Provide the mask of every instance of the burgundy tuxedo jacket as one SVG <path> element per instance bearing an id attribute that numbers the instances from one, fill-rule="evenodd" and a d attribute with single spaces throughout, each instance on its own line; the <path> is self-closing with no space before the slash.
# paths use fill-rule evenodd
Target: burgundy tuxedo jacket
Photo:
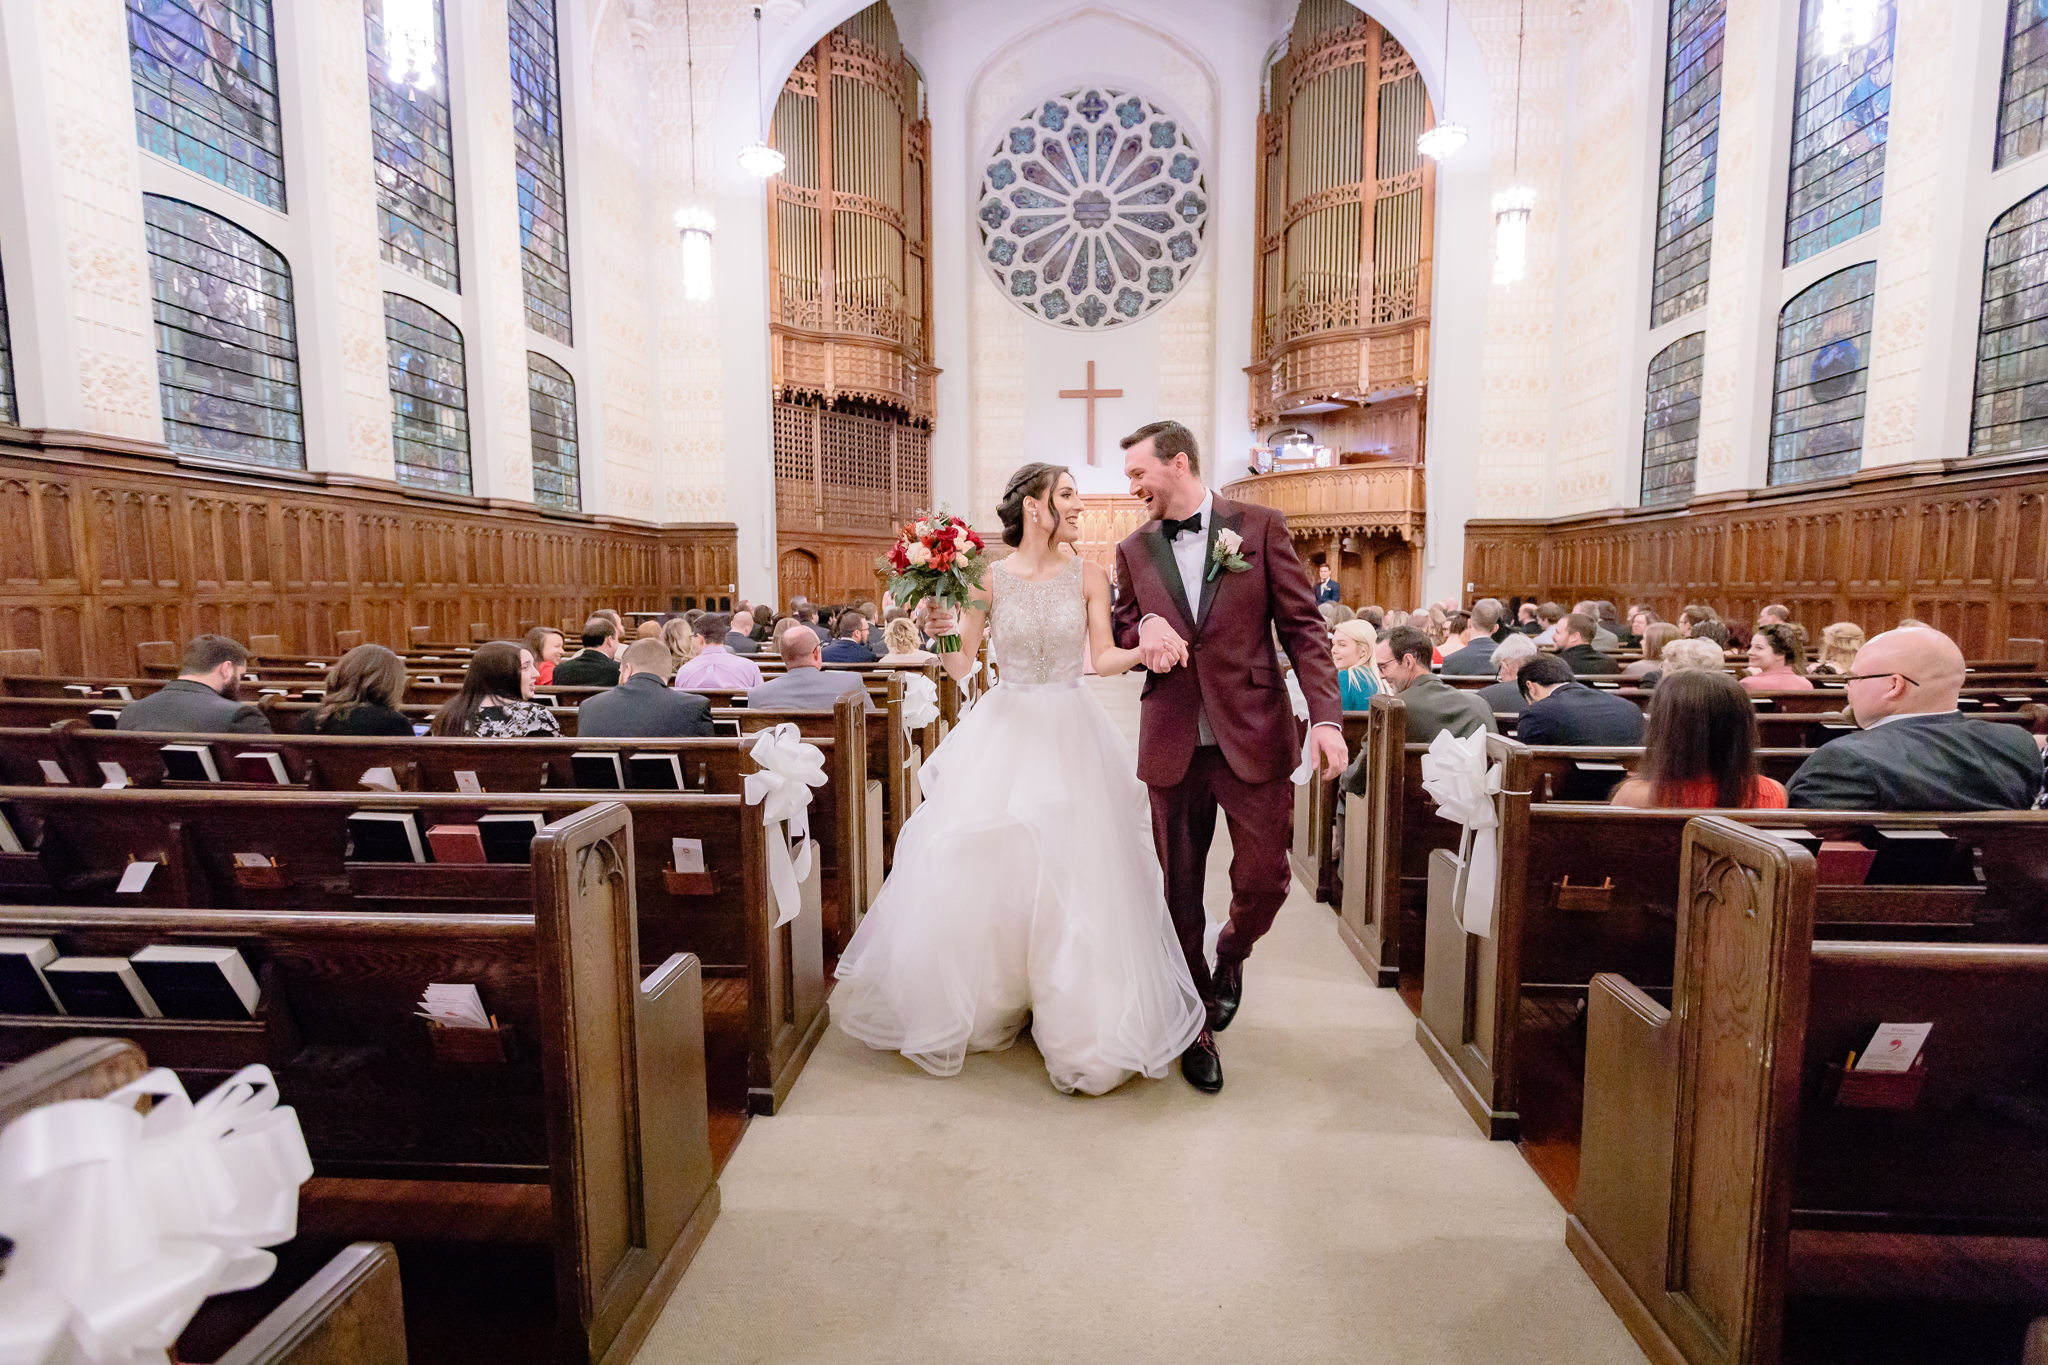
<path id="1" fill-rule="evenodd" d="M 1200 600 L 1188 602 L 1177 564 L 1155 518 L 1121 542 L 1115 555 L 1119 593 L 1112 622 L 1118 647 L 1136 648 L 1143 617 L 1158 614 L 1189 643 L 1189 664 L 1146 677 L 1141 712 L 1138 776 L 1150 786 L 1174 786 L 1184 779 L 1198 741 L 1198 716 L 1206 714 L 1211 732 L 1235 776 L 1246 782 L 1270 782 L 1287 778 L 1299 761 L 1301 741 L 1273 643 L 1276 629 L 1309 705 L 1311 723 L 1342 723 L 1338 681 L 1314 592 L 1291 544 L 1284 516 L 1274 510 L 1214 495 Z M 1248 570 L 1210 573 L 1219 529 L 1237 531 Z"/>

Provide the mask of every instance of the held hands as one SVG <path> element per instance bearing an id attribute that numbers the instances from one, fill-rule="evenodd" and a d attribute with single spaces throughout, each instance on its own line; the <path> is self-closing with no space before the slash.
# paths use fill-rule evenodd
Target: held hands
<path id="1" fill-rule="evenodd" d="M 1138 652 L 1144 667 L 1150 672 L 1163 673 L 1188 661 L 1187 645 L 1163 618 L 1149 615 L 1140 623 Z"/>
<path id="2" fill-rule="evenodd" d="M 1318 777 L 1340 776 L 1348 766 L 1349 756 L 1341 728 L 1330 724 L 1319 724 L 1311 727 L 1309 738 Z"/>

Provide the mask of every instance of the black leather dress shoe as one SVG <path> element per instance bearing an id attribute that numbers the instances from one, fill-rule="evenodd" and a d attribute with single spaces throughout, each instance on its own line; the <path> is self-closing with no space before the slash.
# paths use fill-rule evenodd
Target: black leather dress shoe
<path id="1" fill-rule="evenodd" d="M 1220 1032 L 1228 1028 L 1240 1008 L 1243 986 L 1244 963 L 1240 961 L 1228 963 L 1219 961 L 1212 975 L 1212 987 L 1216 1004 L 1215 1031 Z"/>
<path id="2" fill-rule="evenodd" d="M 1183 1076 L 1193 1087 L 1207 1094 L 1217 1093 L 1222 1088 L 1223 1079 L 1219 1056 L 1212 1032 L 1205 1028 L 1182 1055 L 1180 1061 Z"/>

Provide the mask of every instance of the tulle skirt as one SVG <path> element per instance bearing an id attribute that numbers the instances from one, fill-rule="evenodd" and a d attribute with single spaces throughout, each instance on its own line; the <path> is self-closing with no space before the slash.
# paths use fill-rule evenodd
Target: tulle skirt
<path id="1" fill-rule="evenodd" d="M 1205 1016 L 1171 923 L 1150 828 L 1148 799 L 1129 747 L 1095 697 L 1081 685 L 1001 685 L 992 689 L 954 729 L 923 769 L 925 800 L 900 832 L 893 871 L 840 961 L 831 1012 L 845 1032 L 877 1049 L 898 1051 L 934 1075 L 956 1075 L 967 1052 L 1008 1048 L 1027 1021 L 1054 1085 L 1064 1092 L 1106 1093 L 1134 1075 L 1161 1077 L 1202 1028 Z"/>

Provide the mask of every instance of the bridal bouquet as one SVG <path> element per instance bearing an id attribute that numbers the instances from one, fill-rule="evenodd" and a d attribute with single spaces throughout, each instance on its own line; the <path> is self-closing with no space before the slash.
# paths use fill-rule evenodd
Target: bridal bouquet
<path id="1" fill-rule="evenodd" d="M 942 510 L 935 513 L 920 513 L 915 521 L 904 526 L 889 554 L 877 561 L 877 567 L 889 576 L 888 591 L 909 610 L 928 598 L 958 610 L 978 604 L 973 593 L 981 587 L 987 564 L 982 538 L 965 523 Z M 957 651 L 962 643 L 959 635 L 946 635 L 936 642 L 939 653 Z"/>

